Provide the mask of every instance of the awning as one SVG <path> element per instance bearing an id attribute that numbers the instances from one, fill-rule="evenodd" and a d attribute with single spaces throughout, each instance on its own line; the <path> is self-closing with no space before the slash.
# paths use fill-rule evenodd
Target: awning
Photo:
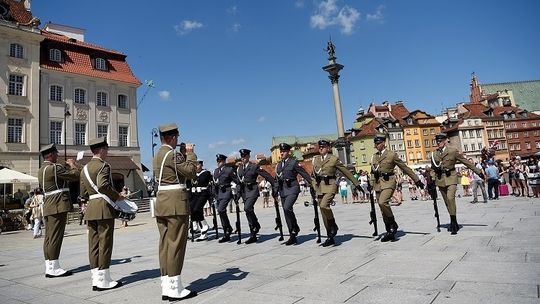
<path id="1" fill-rule="evenodd" d="M 107 162 L 111 165 L 111 169 L 114 170 L 140 170 L 136 163 L 134 163 L 132 159 L 126 156 L 106 156 L 108 157 L 104 160 Z M 84 156 L 82 160 L 78 161 L 79 164 L 85 165 L 89 162 L 92 157 L 88 156 Z"/>
<path id="2" fill-rule="evenodd" d="M 6 168 L 2 169 L 0 169 L 0 183 L 24 183 L 35 184 L 39 183 L 37 178 L 17 171 Z"/>

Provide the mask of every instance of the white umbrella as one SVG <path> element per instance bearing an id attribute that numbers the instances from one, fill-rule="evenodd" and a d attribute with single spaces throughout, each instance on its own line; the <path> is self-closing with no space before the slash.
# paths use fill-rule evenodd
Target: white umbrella
<path id="1" fill-rule="evenodd" d="M 16 171 L 7 168 L 1 169 L 0 170 L 0 184 L 17 183 L 39 184 L 38 183 L 38 178 Z M 4 188 L 4 209 L 5 207 L 5 199 L 6 195 L 5 190 L 5 185 Z"/>

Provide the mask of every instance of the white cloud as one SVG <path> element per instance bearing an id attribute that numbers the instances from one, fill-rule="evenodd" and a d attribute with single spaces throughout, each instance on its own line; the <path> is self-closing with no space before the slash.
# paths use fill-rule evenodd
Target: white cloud
<path id="1" fill-rule="evenodd" d="M 240 139 L 233 139 L 231 142 L 232 145 L 237 145 L 241 143 L 243 143 L 246 141 L 242 138 L 238 138 Z"/>
<path id="2" fill-rule="evenodd" d="M 161 99 L 166 101 L 170 100 L 170 92 L 165 90 L 161 91 L 159 91 L 158 94 Z"/>
<path id="3" fill-rule="evenodd" d="M 214 143 L 210 143 L 208 146 L 209 149 L 213 149 L 217 148 L 226 144 L 226 142 L 222 140 Z"/>
<path id="4" fill-rule="evenodd" d="M 239 32 L 241 28 L 241 24 L 237 23 L 234 23 L 231 28 L 232 31 L 235 32 Z"/>
<path id="5" fill-rule="evenodd" d="M 240 158 L 240 155 L 238 151 L 233 151 L 227 154 L 228 159 L 229 158 L 233 157 L 236 158 Z"/>
<path id="6" fill-rule="evenodd" d="M 369 21 L 377 21 L 382 22 L 384 18 L 383 13 L 382 11 L 386 8 L 385 7 L 384 5 L 379 5 L 376 10 L 374 14 L 367 14 L 366 16 L 366 20 Z"/>
<path id="7" fill-rule="evenodd" d="M 295 6 L 299 8 L 303 8 L 305 4 L 304 1 L 305 0 L 299 0 L 295 1 Z"/>
<path id="8" fill-rule="evenodd" d="M 180 24 L 174 26 L 175 30 L 178 35 L 184 35 L 188 34 L 194 30 L 197 29 L 204 27 L 202 23 L 198 21 L 187 20 L 183 20 Z"/>
<path id="9" fill-rule="evenodd" d="M 237 6 L 233 6 L 227 9 L 227 13 L 228 13 L 232 15 L 236 15 L 239 11 Z"/>
<path id="10" fill-rule="evenodd" d="M 266 119 L 266 117 L 264 116 L 262 116 L 258 118 L 257 121 L 257 122 L 261 123 L 265 121 Z"/>
<path id="11" fill-rule="evenodd" d="M 353 33 L 354 28 L 356 24 L 360 19 L 360 12 L 356 9 L 347 5 L 339 8 L 337 4 L 337 0 L 322 0 L 319 4 L 315 13 L 310 18 L 310 24 L 312 28 L 325 29 L 330 26 L 339 26 L 341 32 L 348 35 Z"/>

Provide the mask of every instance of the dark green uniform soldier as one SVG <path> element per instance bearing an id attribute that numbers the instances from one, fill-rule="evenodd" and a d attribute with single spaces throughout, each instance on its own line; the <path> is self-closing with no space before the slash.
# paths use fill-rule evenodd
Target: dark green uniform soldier
<path id="1" fill-rule="evenodd" d="M 57 163 L 58 159 L 58 151 L 53 143 L 42 148 L 40 151 L 44 159 L 44 162 L 38 173 L 38 179 L 44 193 L 44 199 L 43 214 L 47 228 L 45 232 L 45 236 L 43 246 L 46 268 L 45 273 L 45 277 L 58 277 L 71 275 L 72 271 L 67 271 L 61 268 L 59 262 L 59 257 L 67 220 L 67 214 L 72 208 L 67 181 L 79 181 L 80 170 L 75 164 L 74 159 L 66 159 L 66 166 Z"/>
<path id="2" fill-rule="evenodd" d="M 374 191 L 380 208 L 387 233 L 381 238 L 381 242 L 394 241 L 396 232 L 398 227 L 389 203 L 396 188 L 396 179 L 394 171 L 395 166 L 398 166 L 402 171 L 413 179 L 417 187 L 421 188 L 425 187 L 419 179 L 417 175 L 402 161 L 396 153 L 386 148 L 386 134 L 377 134 L 374 139 L 374 146 L 379 151 L 372 156 L 371 164 L 372 168 L 371 172 L 370 181 Z"/>
<path id="3" fill-rule="evenodd" d="M 319 140 L 318 144 L 320 155 L 315 156 L 312 161 L 313 167 L 312 176 L 313 174 L 312 184 L 317 196 L 324 225 L 326 229 L 328 238 L 322 245 L 325 247 L 330 246 L 335 244 L 334 236 L 336 236 L 338 229 L 333 213 L 330 206 L 337 192 L 336 173 L 338 170 L 358 188 L 359 188 L 359 182 L 337 157 L 329 153 L 331 149 L 330 142 L 326 140 Z"/>
<path id="4" fill-rule="evenodd" d="M 440 133 L 436 135 L 436 140 L 438 147 L 438 149 L 432 153 L 431 163 L 432 169 L 431 176 L 439 190 L 442 196 L 450 216 L 450 224 L 448 229 L 454 236 L 460 228 L 457 221 L 456 214 L 456 210 L 455 195 L 458 182 L 458 178 L 455 166 L 458 161 L 470 169 L 482 178 L 485 178 L 481 170 L 480 170 L 456 149 L 447 145 L 448 142 L 446 133 Z"/>
<path id="5" fill-rule="evenodd" d="M 159 127 L 162 145 L 153 161 L 154 174 L 157 178 L 158 187 L 157 198 L 155 205 L 155 215 L 160 236 L 159 245 L 159 260 L 161 276 L 162 300 L 176 300 L 190 298 L 196 296 L 196 292 L 184 288 L 181 281 L 181 273 L 183 267 L 188 235 L 190 214 L 186 181 L 197 177 L 196 173 L 197 157 L 193 152 L 193 144 L 186 144 L 186 156 L 174 149 L 178 142 L 179 132 L 176 123 L 170 123 Z"/>
<path id="6" fill-rule="evenodd" d="M 88 205 L 85 213 L 88 229 L 89 260 L 92 277 L 92 282 L 93 290 L 101 291 L 116 288 L 122 286 L 122 282 L 112 280 L 109 271 L 113 246 L 114 223 L 117 212 L 114 207 L 116 202 L 125 198 L 113 189 L 113 183 L 110 166 L 105 160 L 108 154 L 109 147 L 105 137 L 100 137 L 89 142 L 93 157 L 83 169 L 80 179 L 81 196 L 88 198 Z"/>

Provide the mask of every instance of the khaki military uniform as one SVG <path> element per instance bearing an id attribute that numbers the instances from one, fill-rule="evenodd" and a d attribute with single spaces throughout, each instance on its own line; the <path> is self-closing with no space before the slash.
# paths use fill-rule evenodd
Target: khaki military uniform
<path id="1" fill-rule="evenodd" d="M 370 177 L 370 182 L 376 194 L 377 201 L 381 210 L 384 222 L 387 223 L 389 218 L 393 218 L 393 214 L 389 203 L 396 188 L 396 177 L 394 171 L 395 166 L 398 166 L 403 172 L 409 176 L 416 182 L 419 180 L 418 176 L 402 161 L 396 153 L 386 148 L 382 153 L 380 152 L 375 153 L 372 158 L 372 171 Z"/>
<path id="2" fill-rule="evenodd" d="M 182 271 L 188 235 L 189 217 L 190 212 L 188 198 L 188 191 L 186 185 L 186 180 L 192 179 L 196 179 L 196 166 L 197 156 L 193 153 L 188 152 L 185 159 L 182 154 L 176 152 L 170 145 L 162 145 L 153 161 L 154 174 L 158 179 L 158 187 L 157 198 L 155 206 L 155 212 L 158 229 L 160 234 L 159 249 L 159 259 L 161 276 L 167 276 L 171 277 L 180 275 Z"/>
<path id="3" fill-rule="evenodd" d="M 435 183 L 438 187 L 450 215 L 455 216 L 456 212 L 455 195 L 458 182 L 459 184 L 457 173 L 455 167 L 456 163 L 459 162 L 463 164 L 474 172 L 479 175 L 482 173 L 474 164 L 469 162 L 458 150 L 452 147 L 446 146 L 442 151 L 438 150 L 433 152 L 432 157 L 432 167 L 431 176 Z"/>
<path id="4" fill-rule="evenodd" d="M 87 208 L 85 214 L 85 219 L 88 223 L 88 235 L 89 253 L 90 269 L 107 269 L 110 267 L 113 244 L 114 220 L 116 215 L 116 211 L 105 198 L 95 191 L 88 180 L 83 170 L 81 174 L 80 183 L 81 195 L 89 198 Z M 117 201 L 119 197 L 119 192 L 114 191 L 110 165 L 106 162 L 98 157 L 93 157 L 86 166 L 91 180 L 98 188 L 99 192 L 113 202 Z"/>
<path id="5" fill-rule="evenodd" d="M 72 205 L 70 199 L 68 184 L 69 181 L 79 181 L 80 169 L 69 169 L 60 164 L 44 161 L 44 162 L 38 173 L 38 180 L 44 192 L 44 199 L 43 214 L 47 228 L 45 232 L 43 247 L 44 255 L 46 260 L 58 260 L 64 235 L 67 218 L 67 213 L 72 209 Z"/>
<path id="6" fill-rule="evenodd" d="M 356 186 L 359 182 L 337 157 L 331 154 L 327 154 L 324 159 L 319 155 L 315 156 L 312 161 L 313 167 L 313 176 L 312 183 L 313 187 L 316 192 L 318 199 L 322 217 L 325 226 L 328 232 L 330 222 L 335 222 L 332 210 L 330 206 L 338 189 L 336 181 L 336 172 L 339 171 Z"/>

